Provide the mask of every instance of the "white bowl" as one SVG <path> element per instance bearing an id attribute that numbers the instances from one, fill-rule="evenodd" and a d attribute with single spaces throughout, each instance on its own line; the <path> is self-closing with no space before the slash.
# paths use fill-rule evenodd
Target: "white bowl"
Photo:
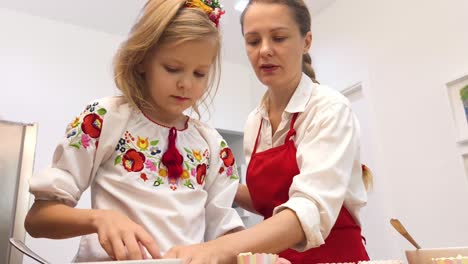
<path id="1" fill-rule="evenodd" d="M 139 260 L 119 261 L 113 261 L 93 262 L 81 262 L 78 264 L 111 264 L 109 263 L 116 264 L 181 264 L 183 263 L 181 259 L 149 259 L 147 260 Z"/>
<path id="2" fill-rule="evenodd" d="M 449 248 L 435 248 L 429 249 L 411 250 L 405 251 L 407 260 L 409 264 L 432 264 L 432 258 L 452 257 L 456 257 L 457 255 L 468 256 L 468 247 L 453 247 Z"/>

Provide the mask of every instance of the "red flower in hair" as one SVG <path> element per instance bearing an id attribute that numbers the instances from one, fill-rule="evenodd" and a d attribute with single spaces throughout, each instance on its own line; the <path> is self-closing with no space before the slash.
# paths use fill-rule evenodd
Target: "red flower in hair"
<path id="1" fill-rule="evenodd" d="M 129 172 L 137 172 L 141 171 L 144 167 L 145 158 L 144 154 L 133 149 L 129 149 L 123 156 L 123 167 Z"/>
<path id="2" fill-rule="evenodd" d="M 235 160 L 234 156 L 230 148 L 223 148 L 220 153 L 220 157 L 223 161 L 224 165 L 227 167 L 231 166 L 234 164 Z"/>
<path id="3" fill-rule="evenodd" d="M 103 121 L 101 117 L 95 113 L 91 113 L 91 114 L 86 115 L 83 120 L 83 122 L 81 126 L 83 132 L 88 135 L 92 138 L 98 138 L 100 135 Z"/>
<path id="4" fill-rule="evenodd" d="M 197 182 L 199 185 L 203 184 L 204 181 L 206 176 L 207 169 L 207 165 L 205 164 L 199 164 L 196 169 L 196 176 Z"/>
<path id="5" fill-rule="evenodd" d="M 219 0 L 186 0 L 184 7 L 195 8 L 197 8 L 204 12 L 214 24 L 218 27 L 220 18 L 224 13 L 225 15 L 225 11 L 222 7 L 219 2 Z"/>

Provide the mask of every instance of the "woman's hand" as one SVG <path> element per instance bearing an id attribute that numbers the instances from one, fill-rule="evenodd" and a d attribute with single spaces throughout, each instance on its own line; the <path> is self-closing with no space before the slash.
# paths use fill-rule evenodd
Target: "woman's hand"
<path id="1" fill-rule="evenodd" d="M 144 248 L 146 248 L 150 254 L 152 258 L 161 258 L 159 249 L 154 239 L 139 225 L 134 222 L 126 216 L 117 212 L 109 210 L 94 210 L 93 225 L 95 228 L 98 235 L 100 244 L 110 257 L 117 260 L 138 260 L 147 258 Z"/>
<path id="2" fill-rule="evenodd" d="M 237 264 L 237 254 L 233 251 L 229 252 L 224 249 L 216 248 L 216 244 L 209 242 L 190 246 L 182 246 L 174 247 L 165 254 L 164 258 L 175 258 L 182 259 L 184 264 Z M 291 262 L 283 258 L 279 258 L 274 264 L 291 264 Z"/>
<path id="3" fill-rule="evenodd" d="M 191 246 L 181 246 L 175 247 L 167 252 L 164 258 L 179 258 L 184 260 L 184 264 L 236 264 L 238 254 L 244 252 L 267 252 L 276 253 L 281 252 L 305 240 L 305 235 L 295 212 L 289 209 L 285 209 L 277 214 L 250 228 L 230 234 L 225 235 L 208 242 Z"/>
<path id="4" fill-rule="evenodd" d="M 218 244 L 220 243 L 211 243 L 215 241 L 211 241 L 205 243 L 188 246 L 177 246 L 170 249 L 163 258 L 173 258 L 182 259 L 184 264 L 236 264 L 237 260 L 237 255 L 234 251 L 230 251 L 227 247 L 220 247 Z"/>
<path id="5" fill-rule="evenodd" d="M 255 209 L 247 186 L 244 184 L 239 184 L 234 200 L 234 203 L 241 207 L 242 208 L 251 212 L 254 213 L 258 214 Z"/>
<path id="6" fill-rule="evenodd" d="M 275 264 L 290 264 L 292 263 L 288 260 L 283 258 L 279 258 L 276 262 Z"/>

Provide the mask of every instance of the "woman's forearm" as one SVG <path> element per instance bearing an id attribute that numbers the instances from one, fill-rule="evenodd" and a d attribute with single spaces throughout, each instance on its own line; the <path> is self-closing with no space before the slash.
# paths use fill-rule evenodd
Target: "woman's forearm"
<path id="1" fill-rule="evenodd" d="M 299 220 L 296 215 L 295 212 L 289 209 L 286 209 L 251 228 L 221 237 L 212 242 L 216 243 L 220 243 L 228 247 L 232 248 L 235 254 L 246 252 L 261 252 L 278 253 L 287 249 L 305 240 L 305 236 Z"/>
<path id="2" fill-rule="evenodd" d="M 97 214 L 99 213 L 98 210 L 86 209 L 76 209 L 55 201 L 36 201 L 31 208 L 25 220 L 25 227 L 27 231 L 32 237 L 36 237 L 56 239 L 62 239 L 84 235 L 97 232 L 94 224 L 94 220 Z"/>
<path id="3" fill-rule="evenodd" d="M 248 189 L 246 185 L 242 184 L 239 184 L 237 192 L 235 196 L 235 200 L 234 201 L 237 205 L 246 210 L 250 211 L 250 212 L 258 214 L 253 205 L 251 197 Z"/>

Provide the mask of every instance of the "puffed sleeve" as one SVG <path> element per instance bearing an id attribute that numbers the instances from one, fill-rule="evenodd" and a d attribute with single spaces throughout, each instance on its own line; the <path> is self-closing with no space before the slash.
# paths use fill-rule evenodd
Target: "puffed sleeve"
<path id="1" fill-rule="evenodd" d="M 287 208 L 294 210 L 300 222 L 307 240 L 295 246 L 294 249 L 301 251 L 320 246 L 328 235 L 337 218 L 343 204 L 352 173 L 353 164 L 359 149 L 359 126 L 355 117 L 348 105 L 341 103 L 335 103 L 318 113 L 307 125 L 306 134 L 298 138 L 296 155 L 300 173 L 294 177 L 289 193 L 290 200 L 274 209 L 274 215 Z"/>
<path id="2" fill-rule="evenodd" d="M 80 198 L 82 192 L 86 190 L 90 185 L 94 175 L 101 161 L 106 159 L 104 151 L 110 153 L 109 148 L 112 143 L 111 139 L 104 140 L 103 152 L 96 151 L 101 143 L 102 132 L 106 130 L 107 138 L 112 138 L 108 134 L 117 133 L 118 127 L 114 127 L 107 122 L 109 115 L 116 115 L 109 111 L 115 101 L 102 99 L 91 103 L 87 105 L 83 112 L 73 119 L 71 123 L 67 126 L 65 134 L 55 149 L 51 166 L 43 171 L 32 176 L 30 180 L 30 192 L 34 195 L 36 200 L 57 200 L 71 206 L 75 206 Z"/>
<path id="3" fill-rule="evenodd" d="M 205 188 L 208 194 L 206 205 L 206 228 L 205 239 L 206 241 L 214 239 L 230 231 L 242 229 L 244 228 L 243 222 L 237 213 L 232 207 L 234 198 L 239 182 L 239 177 L 234 156 L 227 144 L 218 133 L 210 145 L 212 154 L 210 164 L 209 173 L 206 180 Z"/>

